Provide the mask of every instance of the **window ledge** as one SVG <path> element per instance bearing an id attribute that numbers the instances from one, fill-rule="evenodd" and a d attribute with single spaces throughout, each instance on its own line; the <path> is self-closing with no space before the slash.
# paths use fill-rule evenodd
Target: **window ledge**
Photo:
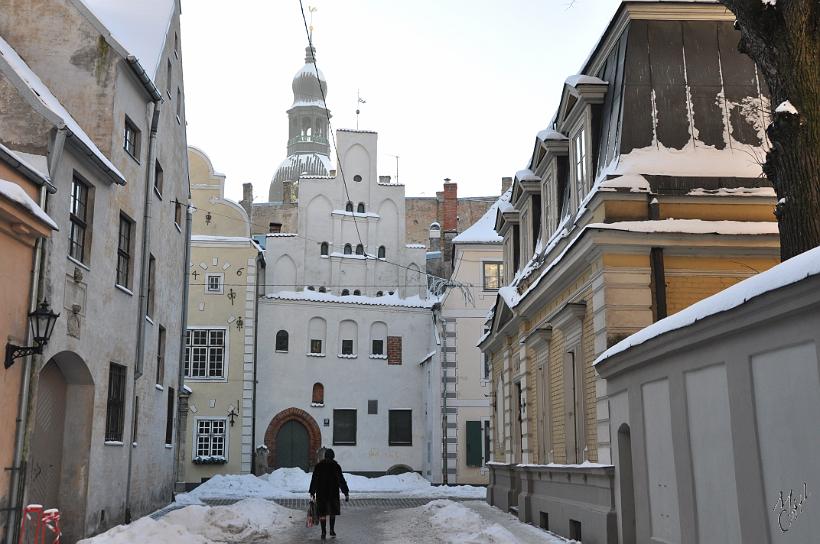
<path id="1" fill-rule="evenodd" d="M 155 323 L 151 316 L 146 315 L 145 318 L 146 322 L 147 321 L 152 325 L 156 324 Z"/>
<path id="2" fill-rule="evenodd" d="M 327 259 L 330 257 L 327 255 L 320 255 L 320 258 Z"/>
<path id="3" fill-rule="evenodd" d="M 316 403 L 312 402 L 311 405 L 311 407 L 323 407 L 326 405 L 323 403 Z"/>
<path id="4" fill-rule="evenodd" d="M 356 354 L 338 354 L 337 356 L 338 358 L 349 359 L 355 359 L 359 356 Z"/>
<path id="5" fill-rule="evenodd" d="M 173 444 L 165 444 L 165 449 L 173 449 Z"/>
<path id="6" fill-rule="evenodd" d="M 388 358 L 387 355 L 374 354 L 370 354 L 369 358 L 372 359 L 386 360 Z"/>
<path id="7" fill-rule="evenodd" d="M 117 446 L 121 447 L 125 444 L 121 441 L 114 441 L 106 440 L 104 443 L 105 446 Z"/>
<path id="8" fill-rule="evenodd" d="M 69 255 L 67 257 L 69 261 L 89 272 L 91 271 L 90 267 L 87 265 Z"/>
<path id="9" fill-rule="evenodd" d="M 311 357 L 326 357 L 326 354 L 322 353 L 306 353 L 306 356 Z"/>
<path id="10" fill-rule="evenodd" d="M 287 350 L 275 350 L 275 353 L 285 354 L 290 352 Z"/>
<path id="11" fill-rule="evenodd" d="M 126 294 L 131 295 L 129 296 L 134 296 L 134 293 L 129 289 L 117 283 L 115 283 L 115 287 Z"/>
<path id="12" fill-rule="evenodd" d="M 155 389 L 157 389 L 159 391 L 164 391 L 164 386 L 160 384 L 155 384 Z"/>
<path id="13" fill-rule="evenodd" d="M 137 446 L 138 448 L 138 442 L 132 442 L 132 447 L 136 448 Z"/>

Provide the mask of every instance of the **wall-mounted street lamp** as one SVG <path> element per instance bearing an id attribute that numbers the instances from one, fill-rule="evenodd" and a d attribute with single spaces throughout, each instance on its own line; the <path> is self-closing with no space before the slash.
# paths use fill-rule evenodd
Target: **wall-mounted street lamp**
<path id="1" fill-rule="evenodd" d="M 19 346 L 9 343 L 6 346 L 6 352 L 4 365 L 6 369 L 12 366 L 15 359 L 35 354 L 41 354 L 45 345 L 47 344 L 52 334 L 56 321 L 60 314 L 55 314 L 50 307 L 47 300 L 43 300 L 35 311 L 28 314 L 28 318 L 32 333 L 34 342 L 34 346 L 30 347 L 23 346 Z"/>

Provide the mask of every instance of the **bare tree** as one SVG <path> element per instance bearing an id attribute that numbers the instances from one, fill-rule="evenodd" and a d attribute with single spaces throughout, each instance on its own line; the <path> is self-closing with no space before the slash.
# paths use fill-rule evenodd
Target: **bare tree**
<path id="1" fill-rule="evenodd" d="M 772 122 L 767 131 L 772 145 L 763 168 L 766 176 L 773 184 L 779 200 L 775 211 L 780 229 L 781 256 L 784 260 L 820 245 L 820 0 L 719 0 L 735 14 L 741 35 L 739 49 L 755 62 L 770 90 L 772 101 Z"/>

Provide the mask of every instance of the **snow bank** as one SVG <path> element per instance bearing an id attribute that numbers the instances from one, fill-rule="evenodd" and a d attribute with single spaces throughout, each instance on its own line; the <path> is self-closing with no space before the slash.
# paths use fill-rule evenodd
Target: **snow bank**
<path id="1" fill-rule="evenodd" d="M 713 315 L 730 310 L 760 295 L 798 282 L 808 277 L 820 274 L 820 248 L 815 248 L 792 258 L 768 270 L 738 283 L 679 312 L 657 322 L 632 335 L 610 348 L 598 357 L 594 364 L 598 364 L 611 357 L 666 333 L 688 326 Z"/>
<path id="2" fill-rule="evenodd" d="M 95 537 L 80 541 L 80 544 L 131 544 L 135 542 L 150 542 L 154 544 L 196 544 L 277 542 L 276 537 L 298 521 L 293 517 L 297 512 L 267 501 L 250 499 L 241 501 L 231 506 L 208 507 L 204 506 L 191 506 L 174 511 L 157 520 L 147 517 L 142 518 L 129 525 L 121 525 Z"/>
<path id="3" fill-rule="evenodd" d="M 512 516 L 484 504 L 467 505 L 447 500 L 437 500 L 417 508 L 391 512 L 385 528 L 385 534 L 394 536 L 390 543 L 406 543 L 419 534 L 436 534 L 436 542 L 482 544 L 567 544 L 571 542 L 553 534 L 522 523 Z"/>
<path id="4" fill-rule="evenodd" d="M 283 468 L 259 477 L 251 475 L 216 475 L 189 493 L 176 496 L 179 504 L 188 504 L 210 498 L 241 498 L 250 497 L 267 499 L 305 497 L 309 489 L 311 475 L 298 468 Z M 486 488 L 473 486 L 435 486 L 415 472 L 396 475 L 389 475 L 376 478 L 345 474 L 345 478 L 352 494 L 365 494 L 371 498 L 381 495 L 426 498 L 450 497 L 483 499 L 486 495 Z"/>

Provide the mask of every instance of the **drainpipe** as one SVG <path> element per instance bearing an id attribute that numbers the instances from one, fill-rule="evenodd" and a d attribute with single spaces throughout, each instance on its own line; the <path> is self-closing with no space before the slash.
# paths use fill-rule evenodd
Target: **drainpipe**
<path id="1" fill-rule="evenodd" d="M 186 226 L 185 237 L 186 235 L 185 255 L 183 265 L 183 297 L 181 315 L 181 331 L 183 340 L 187 330 L 187 325 L 189 294 L 189 266 L 191 251 L 191 236 L 192 210 L 191 206 L 186 205 Z M 174 480 L 175 484 L 179 481 L 182 459 L 179 454 L 182 447 L 182 434 L 180 431 L 180 412 L 178 406 L 175 415 L 177 432 L 175 441 L 176 445 L 176 454 L 177 460 L 174 466 Z M 178 395 L 181 393 L 184 386 L 184 364 L 185 344 L 184 340 L 180 342 L 180 348 L 178 358 Z"/>
<path id="2" fill-rule="evenodd" d="M 141 258 L 136 351 L 132 393 L 132 406 L 136 409 L 137 380 L 142 376 L 145 341 L 144 325 L 147 313 L 147 285 L 149 265 L 151 207 L 155 171 L 154 164 L 156 149 L 156 144 L 161 103 L 161 99 L 154 102 L 151 124 L 148 154 L 146 164 L 144 209 L 142 231 Z M 126 442 L 129 451 L 125 497 L 125 523 L 131 523 L 130 497 L 133 457 L 133 435 Z M 133 413 L 131 429 L 133 434 Z"/>
<path id="3" fill-rule="evenodd" d="M 440 362 L 442 369 L 442 463 L 442 481 L 443 485 L 448 485 L 448 453 L 447 436 L 448 432 L 447 425 L 447 369 L 446 365 L 447 353 L 447 320 L 442 317 L 440 319 L 442 334 L 442 355 Z"/>
<path id="4" fill-rule="evenodd" d="M 29 415 L 31 396 L 31 379 L 38 366 L 34 364 L 34 357 L 39 361 L 40 356 L 31 356 L 22 361 L 23 367 L 21 385 L 18 403 L 18 415 L 16 424 L 14 456 L 11 471 L 9 501 L 14 503 L 7 512 L 5 544 L 14 544 L 17 540 L 19 528 L 18 515 L 18 507 L 22 506 L 25 490 L 25 460 L 28 456 L 24 454 L 26 439 L 28 435 Z M 30 312 L 36 310 L 39 296 L 43 291 L 42 263 L 47 259 L 46 238 L 38 238 L 35 245 L 31 278 L 30 301 L 29 308 Z M 62 157 L 68 129 L 63 125 L 57 130 L 52 150 L 48 157 L 49 176 L 51 180 L 56 179 L 56 172 Z M 47 185 L 42 185 L 40 192 L 40 207 L 47 211 L 48 196 Z M 30 328 L 27 329 L 26 345 L 34 344 Z"/>
<path id="5" fill-rule="evenodd" d="M 256 447 L 252 444 L 255 440 L 256 422 L 257 375 L 257 360 L 258 330 L 259 300 L 260 296 L 259 292 L 260 270 L 266 268 L 264 257 L 260 251 L 258 251 L 257 258 L 256 283 L 254 297 L 255 297 L 254 306 L 254 317 L 253 364 L 253 388 L 252 411 L 252 436 L 251 473 L 255 472 Z"/>

